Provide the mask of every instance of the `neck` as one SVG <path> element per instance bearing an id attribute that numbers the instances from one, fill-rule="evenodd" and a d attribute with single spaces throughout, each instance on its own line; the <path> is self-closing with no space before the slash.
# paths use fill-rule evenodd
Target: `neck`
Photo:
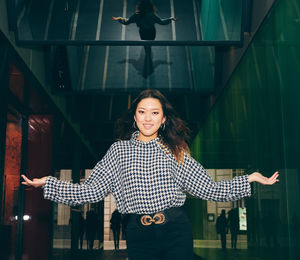
<path id="1" fill-rule="evenodd" d="M 145 136 L 140 133 L 139 133 L 138 137 L 136 139 L 143 142 L 148 142 L 158 137 L 156 136 L 158 135 L 149 136 Z"/>

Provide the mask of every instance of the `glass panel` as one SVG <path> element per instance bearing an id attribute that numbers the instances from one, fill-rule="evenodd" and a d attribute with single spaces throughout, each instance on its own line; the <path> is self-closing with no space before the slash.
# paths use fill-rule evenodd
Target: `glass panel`
<path id="1" fill-rule="evenodd" d="M 103 228 L 103 206 L 103 201 L 95 204 L 87 204 L 77 207 L 72 207 L 61 204 L 53 204 L 53 208 L 54 212 L 53 217 L 53 248 L 52 250 L 54 259 L 65 259 L 74 253 L 71 248 L 72 244 L 72 239 L 78 240 L 78 249 L 83 250 L 80 254 L 87 250 L 93 250 L 93 253 L 98 255 L 103 247 L 103 235 L 104 237 Z M 64 181 L 72 182 L 72 170 L 68 169 L 63 169 L 56 172 L 55 177 Z M 88 177 L 92 170 L 86 170 L 85 172 L 81 170 L 81 176 L 80 181 L 83 182 Z M 75 227 L 71 224 L 75 219 Z M 74 235 L 78 231 L 78 238 Z M 73 230 L 77 228 L 78 230 Z"/>
<path id="2" fill-rule="evenodd" d="M 18 98 L 20 102 L 24 102 L 24 76 L 14 64 L 10 64 L 10 71 L 9 86 L 9 90 Z"/>
<path id="3" fill-rule="evenodd" d="M 87 92 L 97 91 L 118 92 L 137 91 L 154 86 L 163 91 L 190 92 L 203 94 L 212 93 L 215 83 L 215 51 L 214 47 L 202 46 L 194 46 L 190 47 L 178 46 L 153 46 L 145 48 L 141 46 L 79 46 L 75 46 L 53 47 L 52 57 L 48 61 L 53 63 L 54 72 L 52 72 L 54 76 L 53 89 L 58 93 L 66 91 Z"/>
<path id="4" fill-rule="evenodd" d="M 208 168 L 219 170 L 224 169 L 240 169 L 246 173 L 258 171 L 269 177 L 278 169 L 280 173 L 280 182 L 272 186 L 265 186 L 257 184 L 252 184 L 252 196 L 245 200 L 247 223 L 247 234 L 248 254 L 254 258 L 263 259 L 299 259 L 300 255 L 299 245 L 300 237 L 300 209 L 299 205 L 300 191 L 299 165 L 300 125 L 299 115 L 300 107 L 300 88 L 299 59 L 300 55 L 299 42 L 300 38 L 299 27 L 294 24 L 299 15 L 297 11 L 300 7 L 299 1 L 278 1 L 272 12 L 258 33 L 233 74 L 225 89 L 219 97 L 194 141 L 192 147 L 193 155 Z M 211 241 L 217 236 L 214 228 L 208 232 L 195 219 L 193 225 L 199 234 L 197 238 L 202 242 L 206 239 Z M 197 254 L 205 258 L 210 250 L 204 250 L 199 246 L 196 250 Z M 211 208 L 208 202 L 201 208 L 206 214 Z M 242 235 L 238 235 L 238 239 L 242 240 Z M 221 206 L 226 209 L 226 204 Z"/>
<path id="5" fill-rule="evenodd" d="M 48 259 L 50 252 L 50 229 L 49 223 L 51 223 L 51 212 L 50 201 L 44 200 L 42 193 L 42 189 L 26 189 L 25 195 L 24 216 L 23 252 L 23 257 L 30 260 Z M 27 175 L 30 179 L 42 177 L 46 175 L 51 175 L 52 167 L 52 147 L 53 121 L 52 116 L 46 115 L 30 115 L 28 121 L 28 131 L 27 154 Z M 33 243 L 40 249 L 37 251 Z"/>
<path id="6" fill-rule="evenodd" d="M 151 7 L 152 12 L 143 15 L 134 13 L 142 12 L 143 8 L 137 8 L 137 0 L 129 0 L 121 1 L 117 0 L 83 1 L 79 0 L 73 1 L 62 1 L 58 0 L 50 1 L 42 1 L 34 0 L 27 3 L 21 3 L 16 6 L 16 18 L 18 22 L 18 39 L 24 41 L 70 41 L 93 42 L 140 41 L 140 39 L 161 41 L 190 42 L 199 42 L 212 41 L 216 42 L 220 41 L 237 42 L 241 41 L 242 15 L 242 9 L 243 1 L 239 0 L 152 0 L 155 7 Z M 128 21 L 133 23 L 125 26 L 116 21 L 111 20 L 113 16 L 118 17 L 128 18 L 135 14 L 135 16 Z M 176 22 L 169 20 L 165 21 L 161 21 L 153 15 L 153 9 L 156 15 L 162 18 L 176 17 L 178 20 Z M 156 23 L 155 27 L 152 26 Z"/>
<path id="7" fill-rule="evenodd" d="M 21 154 L 22 135 L 21 118 L 17 113 L 11 114 L 13 113 L 8 112 L 7 117 L 6 138 L 5 155 L 4 174 L 3 183 L 2 220 L 1 226 L 2 224 L 5 232 L 4 236 L 6 237 L 5 242 L 7 246 L 3 247 L 8 251 L 3 253 L 3 255 L 9 254 L 12 260 L 15 255 L 18 218 L 17 220 L 18 212 L 18 192 L 20 180 Z"/>

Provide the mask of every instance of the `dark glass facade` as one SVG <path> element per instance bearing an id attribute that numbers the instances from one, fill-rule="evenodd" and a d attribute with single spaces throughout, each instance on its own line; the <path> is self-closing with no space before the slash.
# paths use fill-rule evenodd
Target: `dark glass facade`
<path id="1" fill-rule="evenodd" d="M 299 203 L 300 194 L 299 161 L 299 145 L 300 121 L 298 116 L 300 95 L 299 86 L 300 79 L 299 68 L 300 47 L 299 27 L 294 23 L 297 16 L 295 7 L 299 6 L 299 1 L 278 1 L 274 8 L 273 15 L 269 16 L 253 41 L 236 70 L 233 74 L 226 88 L 212 109 L 193 143 L 192 150 L 194 155 L 206 168 L 219 169 L 241 169 L 245 172 L 259 171 L 268 176 L 279 169 L 281 182 L 271 187 L 254 184 L 252 188 L 252 196 L 246 200 L 248 227 L 247 235 L 248 243 L 248 248 L 259 250 L 258 256 L 262 259 L 272 259 L 280 256 L 286 259 L 299 259 L 299 253 L 300 216 Z M 199 229 L 203 228 L 198 223 Z"/>

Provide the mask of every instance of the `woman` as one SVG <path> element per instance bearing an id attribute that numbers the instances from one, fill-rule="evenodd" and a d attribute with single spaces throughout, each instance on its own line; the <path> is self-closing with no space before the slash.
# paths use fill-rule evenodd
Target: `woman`
<path id="1" fill-rule="evenodd" d="M 176 18 L 172 17 L 166 19 L 162 19 L 157 16 L 156 13 L 156 9 L 154 5 L 151 0 L 142 0 L 137 4 L 136 9 L 136 13 L 132 15 L 128 20 L 128 18 L 118 17 L 112 17 L 113 21 L 118 21 L 123 24 L 126 25 L 133 23 L 135 23 L 139 27 L 139 31 L 140 37 L 143 40 L 154 40 L 156 36 L 155 23 L 157 23 L 161 25 L 165 25 L 169 24 L 173 21 L 176 21 Z"/>
<path id="2" fill-rule="evenodd" d="M 44 197 L 53 201 L 70 205 L 78 205 L 86 203 L 94 203 L 104 199 L 107 194 L 112 193 L 116 200 L 118 211 L 123 214 L 127 214 L 128 222 L 126 229 L 126 237 L 129 260 L 164 259 L 180 260 L 193 258 L 193 245 L 191 224 L 181 207 L 184 203 L 186 196 L 184 192 L 188 192 L 193 195 L 206 200 L 223 201 L 237 200 L 250 195 L 250 183 L 254 181 L 270 185 L 278 181 L 278 172 L 274 173 L 272 177 L 267 178 L 257 172 L 248 175 L 236 177 L 228 181 L 214 182 L 202 166 L 189 155 L 189 151 L 186 141 L 188 129 L 167 100 L 158 90 L 143 90 L 133 102 L 127 114 L 118 122 L 121 140 L 114 143 L 100 162 L 96 165 L 88 179 L 82 184 L 73 184 L 61 181 L 51 176 L 30 180 L 23 175 L 25 185 L 44 188 Z"/>

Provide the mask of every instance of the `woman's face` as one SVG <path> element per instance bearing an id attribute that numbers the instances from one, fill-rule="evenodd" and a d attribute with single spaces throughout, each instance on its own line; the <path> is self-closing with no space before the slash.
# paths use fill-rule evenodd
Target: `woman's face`
<path id="1" fill-rule="evenodd" d="M 159 100 L 154 98 L 147 98 L 143 99 L 138 103 L 134 118 L 134 119 L 139 130 L 139 135 L 137 139 L 145 142 L 149 141 L 157 137 L 159 128 L 160 128 L 162 124 L 166 121 L 166 117 L 164 116 L 162 106 Z"/>

